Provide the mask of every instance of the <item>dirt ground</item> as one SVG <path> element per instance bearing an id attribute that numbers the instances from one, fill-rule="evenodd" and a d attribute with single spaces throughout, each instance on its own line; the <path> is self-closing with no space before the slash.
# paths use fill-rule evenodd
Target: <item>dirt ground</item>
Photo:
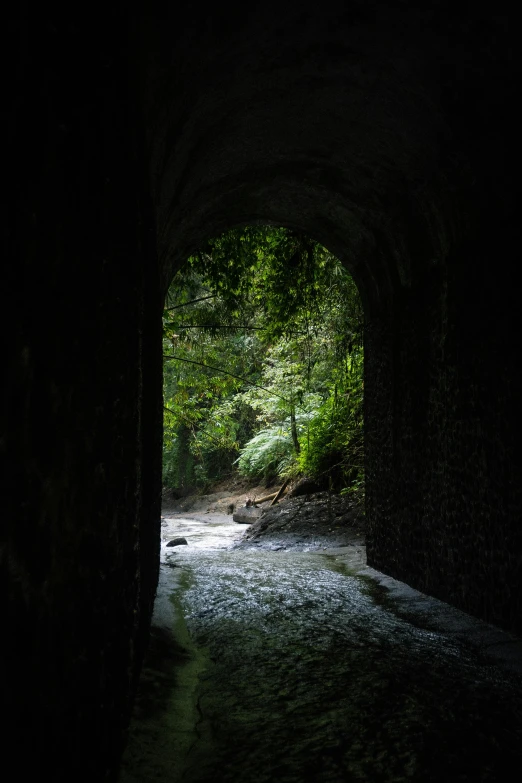
<path id="1" fill-rule="evenodd" d="M 278 486 L 274 488 L 267 488 L 262 484 L 257 484 L 245 479 L 233 477 L 224 481 L 215 484 L 204 493 L 200 492 L 195 492 L 182 498 L 177 498 L 168 490 L 164 490 L 162 501 L 163 514 L 193 512 L 210 512 L 226 514 L 231 513 L 229 509 L 232 504 L 235 508 L 245 505 L 247 499 L 258 499 L 277 490 Z"/>

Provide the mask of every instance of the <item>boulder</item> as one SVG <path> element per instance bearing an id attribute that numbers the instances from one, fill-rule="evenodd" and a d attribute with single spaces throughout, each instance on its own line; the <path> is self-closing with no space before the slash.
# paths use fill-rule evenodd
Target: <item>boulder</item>
<path id="1" fill-rule="evenodd" d="M 316 493 L 327 489 L 328 485 L 328 480 L 324 476 L 322 480 L 316 480 L 306 477 L 299 480 L 295 486 L 291 490 L 288 494 L 288 497 L 296 497 Z"/>
<path id="2" fill-rule="evenodd" d="M 236 510 L 233 515 L 233 520 L 238 523 L 251 524 L 256 521 L 260 519 L 263 514 L 263 509 L 252 506 L 245 506 Z"/>
<path id="3" fill-rule="evenodd" d="M 168 547 L 172 547 L 182 545 L 187 545 L 188 543 L 186 539 L 182 537 L 178 537 L 171 540 L 165 545 Z"/>

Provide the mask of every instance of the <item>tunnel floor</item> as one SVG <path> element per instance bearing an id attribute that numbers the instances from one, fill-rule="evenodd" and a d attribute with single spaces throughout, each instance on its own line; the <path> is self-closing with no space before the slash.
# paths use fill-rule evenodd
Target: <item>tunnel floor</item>
<path id="1" fill-rule="evenodd" d="M 162 564 L 149 653 L 143 672 L 119 783 L 162 781 L 247 783 L 317 781 L 510 781 L 522 760 L 522 644 L 515 638 L 366 567 L 360 546 L 306 552 L 235 549 L 233 544 L 243 529 L 215 514 L 207 519 L 180 517 L 170 519 L 163 538 L 184 535 L 189 545 L 162 549 Z"/>

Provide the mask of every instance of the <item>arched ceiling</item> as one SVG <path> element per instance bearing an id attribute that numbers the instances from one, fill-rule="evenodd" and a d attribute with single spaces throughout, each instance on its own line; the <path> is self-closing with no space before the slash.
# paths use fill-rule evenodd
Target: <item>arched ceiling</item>
<path id="1" fill-rule="evenodd" d="M 315 237 L 344 260 L 358 283 L 367 305 L 377 304 L 398 286 L 409 286 L 419 264 L 436 262 L 446 251 L 458 221 L 455 193 L 468 172 L 445 109 L 447 70 L 453 52 L 440 3 L 344 3 L 327 1 L 323 3 L 253 3 L 239 12 L 225 4 L 216 12 L 189 11 L 160 14 L 154 6 L 142 24 L 143 98 L 149 139 L 151 180 L 156 212 L 159 252 L 167 277 L 202 241 L 235 225 L 251 222 L 272 222 L 297 228 Z"/>

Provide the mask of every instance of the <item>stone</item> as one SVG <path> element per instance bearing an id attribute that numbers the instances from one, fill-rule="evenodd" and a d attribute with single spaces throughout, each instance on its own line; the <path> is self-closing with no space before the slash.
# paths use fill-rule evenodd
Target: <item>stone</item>
<path id="1" fill-rule="evenodd" d="M 325 482 L 316 481 L 310 478 L 306 477 L 298 481 L 298 482 L 291 490 L 288 494 L 288 497 L 295 497 L 312 494 L 326 489 Z"/>
<path id="2" fill-rule="evenodd" d="M 187 540 L 183 537 L 179 537 L 171 540 L 165 545 L 168 547 L 172 547 L 182 545 L 186 545 L 188 544 Z"/>
<path id="3" fill-rule="evenodd" d="M 238 523 L 251 524 L 259 520 L 263 514 L 263 509 L 252 506 L 246 506 L 237 510 L 233 515 L 233 520 Z"/>

